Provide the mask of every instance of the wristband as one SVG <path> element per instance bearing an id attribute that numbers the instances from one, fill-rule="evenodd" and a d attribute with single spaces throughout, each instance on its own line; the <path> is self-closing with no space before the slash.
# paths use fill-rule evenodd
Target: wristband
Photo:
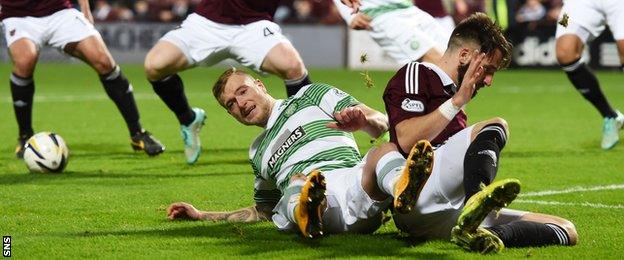
<path id="1" fill-rule="evenodd" d="M 438 107 L 438 109 L 445 118 L 449 120 L 452 120 L 461 109 L 452 104 L 452 99 L 453 98 L 449 99 Z"/>

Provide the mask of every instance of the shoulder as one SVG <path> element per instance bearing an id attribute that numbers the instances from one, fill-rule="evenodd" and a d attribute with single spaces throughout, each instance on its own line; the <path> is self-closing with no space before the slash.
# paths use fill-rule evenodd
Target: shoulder
<path id="1" fill-rule="evenodd" d="M 426 93 L 429 85 L 438 83 L 441 84 L 440 78 L 433 69 L 425 64 L 417 62 L 410 62 L 397 71 L 388 83 L 386 92 L 391 91 L 397 93 L 416 95 Z"/>

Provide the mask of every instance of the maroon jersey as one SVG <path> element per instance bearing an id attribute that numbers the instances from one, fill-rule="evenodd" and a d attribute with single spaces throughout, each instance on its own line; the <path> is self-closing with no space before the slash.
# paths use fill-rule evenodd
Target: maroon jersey
<path id="1" fill-rule="evenodd" d="M 272 21 L 275 12 L 281 0 L 203 0 L 196 8 L 195 12 L 208 19 L 217 23 L 241 25 L 250 23 L 261 20 L 267 20 Z"/>
<path id="2" fill-rule="evenodd" d="M 388 83 L 384 93 L 383 98 L 390 125 L 390 140 L 399 147 L 395 129 L 398 123 L 404 120 L 414 117 L 423 116 L 434 111 L 443 103 L 452 97 L 456 86 L 448 75 L 438 67 L 430 63 L 426 63 L 410 62 L 399 70 Z M 444 143 L 448 138 L 466 127 L 467 117 L 463 110 L 453 118 L 442 132 L 430 142 L 435 146 Z"/>
<path id="3" fill-rule="evenodd" d="M 58 11 L 65 9 L 72 8 L 72 5 L 69 0 L 0 0 L 0 21 L 6 18 L 15 17 L 24 17 L 28 16 L 37 17 L 42 17 L 50 15 Z"/>
<path id="4" fill-rule="evenodd" d="M 444 17 L 448 15 L 447 11 L 445 9 L 441 0 L 414 0 L 414 4 L 419 8 L 434 17 Z"/>

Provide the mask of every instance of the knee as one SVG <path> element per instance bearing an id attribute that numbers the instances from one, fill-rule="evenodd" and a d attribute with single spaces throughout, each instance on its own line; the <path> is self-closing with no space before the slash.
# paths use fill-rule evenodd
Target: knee
<path id="1" fill-rule="evenodd" d="M 566 219 L 562 219 L 558 225 L 564 229 L 568 235 L 569 241 L 569 245 L 572 246 L 576 245 L 578 242 L 578 234 L 574 224 L 570 221 Z"/>
<path id="2" fill-rule="evenodd" d="M 37 54 L 32 52 L 25 52 L 13 57 L 14 68 L 14 72 L 17 76 L 21 77 L 26 78 L 32 77 L 37 60 Z"/>
<path id="3" fill-rule="evenodd" d="M 558 40 L 556 44 L 556 56 L 559 64 L 569 64 L 581 58 L 582 52 L 582 43 L 576 43 L 572 41 L 560 41 Z"/>
<path id="4" fill-rule="evenodd" d="M 158 61 L 158 60 L 155 56 L 155 55 L 150 52 L 146 57 L 145 61 L 144 62 L 144 71 L 148 80 L 153 81 L 159 80 L 160 79 L 166 76 L 167 75 L 163 75 L 164 73 L 165 65 Z"/>
<path id="5" fill-rule="evenodd" d="M 488 119 L 488 124 L 498 124 L 502 126 L 505 131 L 505 134 L 508 135 L 509 135 L 509 128 L 508 124 L 506 120 L 500 117 L 495 117 L 489 120 Z"/>
<path id="6" fill-rule="evenodd" d="M 90 65 L 96 70 L 98 74 L 103 75 L 109 73 L 114 70 L 116 65 L 114 62 L 112 58 L 108 55 L 104 53 L 101 53 L 96 55 L 95 59 L 91 60 Z"/>
<path id="7" fill-rule="evenodd" d="M 299 79 L 303 77 L 305 73 L 305 67 L 301 59 L 297 58 L 292 58 L 294 59 L 288 59 L 287 63 L 282 74 L 285 80 L 286 79 Z"/>

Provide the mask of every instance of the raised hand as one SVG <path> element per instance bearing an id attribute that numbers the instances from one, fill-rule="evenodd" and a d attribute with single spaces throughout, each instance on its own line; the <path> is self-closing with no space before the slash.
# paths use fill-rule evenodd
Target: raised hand
<path id="1" fill-rule="evenodd" d="M 327 127 L 347 132 L 353 132 L 361 129 L 367 125 L 367 120 L 366 116 L 360 107 L 348 107 L 338 112 L 334 113 L 334 118 L 336 122 L 331 122 L 326 124 Z"/>
<path id="2" fill-rule="evenodd" d="M 457 107 L 462 107 L 466 104 L 471 100 L 476 89 L 476 85 L 484 80 L 485 70 L 482 63 L 486 55 L 485 53 L 479 53 L 479 50 L 475 50 L 472 55 L 469 67 L 464 75 L 463 80 L 459 89 L 457 93 L 453 97 L 453 105 Z"/>

